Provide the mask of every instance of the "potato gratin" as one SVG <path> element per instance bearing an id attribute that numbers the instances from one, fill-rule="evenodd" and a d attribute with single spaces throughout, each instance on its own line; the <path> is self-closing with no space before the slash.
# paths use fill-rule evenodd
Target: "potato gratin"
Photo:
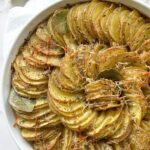
<path id="1" fill-rule="evenodd" d="M 150 21 L 136 10 L 128 8 L 123 5 L 95 0 L 89 2 L 81 3 L 56 10 L 49 18 L 41 23 L 32 34 L 28 40 L 22 45 L 12 67 L 12 88 L 10 93 L 9 102 L 15 112 L 16 120 L 16 124 L 19 128 L 23 138 L 30 142 L 35 150 L 150 150 L 150 69 Z"/>

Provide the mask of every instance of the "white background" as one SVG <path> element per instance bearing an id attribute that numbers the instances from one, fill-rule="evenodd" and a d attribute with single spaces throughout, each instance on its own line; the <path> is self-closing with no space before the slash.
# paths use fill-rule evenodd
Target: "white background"
<path id="1" fill-rule="evenodd" d="M 0 64 L 1 66 L 3 61 L 4 57 L 3 59 L 2 45 L 2 41 L 4 30 L 4 26 L 5 22 L 7 19 L 7 14 L 10 8 L 17 4 L 24 5 L 24 2 L 27 0 L 12 0 L 13 2 L 14 5 L 9 5 L 9 3 L 11 0 L 0 0 Z M 10 135 L 5 122 L 6 122 L 1 110 L 1 101 L 0 103 L 0 150 L 19 150 L 19 149 L 15 143 Z M 150 0 L 141 0 L 146 2 L 149 3 L 148 5 L 150 5 L 150 1 Z M 1 75 L 1 71 L 0 73 Z M 35 1 L 36 3 L 36 0 Z M 1 79 L 1 76 L 0 78 Z M 1 80 L 0 81 L 1 83 Z"/>

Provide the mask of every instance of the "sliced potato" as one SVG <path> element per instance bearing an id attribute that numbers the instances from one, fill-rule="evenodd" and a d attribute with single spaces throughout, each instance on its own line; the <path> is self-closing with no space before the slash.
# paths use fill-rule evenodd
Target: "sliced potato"
<path id="1" fill-rule="evenodd" d="M 83 98 L 81 93 L 70 93 L 61 91 L 54 83 L 52 78 L 54 78 L 52 76 L 54 75 L 53 72 L 50 78 L 49 83 L 48 89 L 49 88 L 50 95 L 56 99 L 60 100 L 58 101 L 67 102 L 72 102 L 80 100 Z"/>
<path id="2" fill-rule="evenodd" d="M 89 136 L 95 139 L 101 139 L 109 136 L 109 134 L 111 135 L 112 133 L 108 131 L 112 131 L 109 129 L 112 129 L 113 126 L 113 129 L 116 125 L 115 124 L 118 120 L 122 111 L 122 109 L 120 108 L 116 109 L 111 109 L 106 111 L 102 111 L 97 118 L 98 119 L 95 119 L 92 126 L 89 130 L 87 134 Z"/>
<path id="3" fill-rule="evenodd" d="M 65 117 L 68 118 L 72 118 L 77 117 L 82 115 L 84 111 L 84 104 L 79 102 L 71 103 L 70 102 L 69 107 L 68 109 L 68 104 L 62 103 L 60 105 L 60 102 L 52 97 L 48 92 L 49 105 L 51 109 L 52 108 L 56 114 L 60 115 L 58 116 L 63 116 L 65 119 Z"/>
<path id="4" fill-rule="evenodd" d="M 147 87 L 148 85 L 149 76 L 149 72 L 145 69 L 140 67 L 124 67 L 126 68 L 122 69 L 122 73 L 125 79 L 131 81 L 137 82 L 141 87 Z"/>
<path id="5" fill-rule="evenodd" d="M 131 147 L 131 150 L 134 149 L 141 149 L 148 150 L 150 146 L 150 144 L 149 133 L 145 130 L 144 130 L 141 128 L 135 125 L 134 126 L 132 132 L 129 137 L 129 143 Z"/>
<path id="6" fill-rule="evenodd" d="M 73 132 L 67 128 L 64 128 L 62 133 L 62 137 L 61 141 L 63 141 L 62 150 L 66 150 L 71 149 L 72 140 L 73 136 Z"/>
<path id="7" fill-rule="evenodd" d="M 85 24 L 88 31 L 95 40 L 96 38 L 96 33 L 92 25 L 92 14 L 95 10 L 95 8 L 100 2 L 96 0 L 95 0 L 90 3 L 89 4 L 89 5 L 86 11 L 84 16 L 85 20 Z"/>
<path id="8" fill-rule="evenodd" d="M 60 72 L 61 71 L 55 70 L 55 77 L 53 78 L 55 83 L 62 91 L 72 93 L 76 93 L 81 91 L 81 89 L 76 87 L 72 81 L 71 81 Z"/>
<path id="9" fill-rule="evenodd" d="M 37 110 L 45 107 L 48 106 L 48 102 L 47 98 L 39 98 L 37 99 L 36 100 L 36 101 L 35 105 L 34 110 Z"/>
<path id="10" fill-rule="evenodd" d="M 94 108 L 96 110 L 104 110 L 109 109 L 114 107 L 118 107 L 121 106 L 121 98 L 119 98 L 119 96 L 121 92 L 119 88 L 117 88 L 117 85 L 110 80 L 100 79 L 102 80 L 98 80 L 94 82 L 92 82 L 90 83 L 85 86 L 85 91 L 87 104 L 90 108 Z"/>
<path id="11" fill-rule="evenodd" d="M 119 130 L 115 130 L 117 131 L 111 136 L 110 144 L 111 142 L 114 143 L 118 143 L 122 141 L 128 137 L 132 129 L 132 123 L 131 118 L 129 114 L 127 109 L 125 107 L 125 110 L 123 112 L 121 118 L 120 116 L 121 122 L 121 123 L 118 129 Z"/>
<path id="12" fill-rule="evenodd" d="M 48 67 L 51 66 L 58 66 L 56 67 L 60 66 L 61 57 L 59 56 L 48 56 L 44 55 L 41 53 L 36 52 L 34 48 L 30 46 L 28 46 L 31 53 L 32 53 L 32 57 L 38 61 L 39 62 L 43 64 Z"/>
<path id="13" fill-rule="evenodd" d="M 120 16 L 122 11 L 126 9 L 123 7 L 117 7 L 109 16 L 107 21 L 108 31 L 111 38 L 111 40 L 109 40 L 118 44 L 121 44 L 122 42 L 120 38 L 120 32 L 121 28 L 120 23 Z"/>
<path id="14" fill-rule="evenodd" d="M 44 86 L 40 86 L 40 88 L 37 86 L 33 86 L 25 83 L 20 79 L 18 75 L 14 74 L 12 81 L 12 86 L 13 86 L 15 90 L 18 94 L 23 93 L 27 95 L 26 97 L 29 98 L 35 98 L 39 97 L 46 96 L 47 90 L 47 86 L 46 88 L 44 84 Z"/>
<path id="15" fill-rule="evenodd" d="M 81 15 L 79 13 L 81 12 L 80 9 L 81 6 L 80 5 L 76 5 L 73 9 L 71 19 L 73 26 L 72 25 L 75 35 L 76 33 L 75 40 L 79 43 L 81 43 L 85 41 L 85 39 L 82 33 L 79 29 L 79 23 L 78 19 L 79 19 L 78 15 Z"/>
<path id="16" fill-rule="evenodd" d="M 105 46 L 103 45 L 97 44 L 91 47 L 87 48 L 87 52 L 83 51 L 84 54 L 82 55 L 84 55 L 83 60 L 84 65 L 82 69 L 84 69 L 84 72 L 86 73 L 84 73 L 87 78 L 89 78 L 94 79 L 94 80 L 98 78 L 99 75 L 98 70 L 99 64 L 97 63 L 98 61 L 98 55 L 99 51 L 104 50 L 105 48 Z M 80 53 L 78 57 L 80 58 Z"/>
<path id="17" fill-rule="evenodd" d="M 41 81 L 46 80 L 49 78 L 44 74 L 44 70 L 42 69 L 36 68 L 29 65 L 25 62 L 22 56 L 23 55 L 19 55 L 18 57 L 17 55 L 16 62 L 16 63 L 19 68 L 24 75 L 25 76 L 29 79 L 32 80 L 37 81 Z"/>
<path id="18" fill-rule="evenodd" d="M 126 23 L 128 18 L 129 13 L 130 15 L 130 10 L 126 9 L 122 11 L 121 12 L 119 20 L 120 18 L 120 34 L 121 44 L 126 44 L 124 32 Z"/>
<path id="19" fill-rule="evenodd" d="M 138 50 L 139 53 L 145 52 L 146 50 L 146 52 L 150 50 L 150 39 L 147 40 L 142 44 Z"/>
<path id="20" fill-rule="evenodd" d="M 86 22 L 85 16 L 87 9 L 89 5 L 89 3 L 85 3 L 85 4 L 79 6 L 78 11 L 78 16 L 77 20 L 78 22 L 78 26 L 80 31 L 83 35 L 86 40 L 91 43 L 93 41 L 93 37 L 91 35 L 88 31 L 86 27 L 87 20 Z"/>
<path id="21" fill-rule="evenodd" d="M 100 73 L 106 70 L 114 68 L 122 58 L 121 56 L 120 58 L 121 54 L 123 56 L 123 53 L 124 55 L 126 50 L 122 47 L 112 47 L 105 50 L 106 51 L 101 51 L 99 52 L 99 56 L 97 57 L 99 57 L 98 61 L 99 67 L 99 73 Z"/>
<path id="22" fill-rule="evenodd" d="M 60 36 L 60 35 L 57 34 L 59 33 L 54 32 L 52 26 L 52 16 L 51 16 L 48 21 L 47 28 L 48 26 L 48 30 L 51 35 L 52 39 L 56 42 L 57 45 L 62 47 L 63 49 L 64 45 L 64 42 Z"/>
<path id="23" fill-rule="evenodd" d="M 49 82 L 47 80 L 41 81 L 36 81 L 28 79 L 22 72 L 18 66 L 14 63 L 14 65 L 13 65 L 16 71 L 16 72 L 19 76 L 22 81 L 30 85 L 37 85 L 37 86 L 41 85 L 45 85 Z"/>
<path id="24" fill-rule="evenodd" d="M 52 111 L 48 108 L 50 107 L 46 107 L 38 110 L 35 110 L 31 113 L 24 113 L 16 112 L 16 114 L 22 118 L 26 119 L 30 119 L 28 120 L 32 119 L 36 119 L 44 116 L 50 113 Z"/>
<path id="25" fill-rule="evenodd" d="M 92 82 L 86 85 L 85 87 L 85 91 L 87 95 L 87 100 L 98 98 L 102 99 L 104 98 L 105 100 L 105 97 L 110 96 L 110 100 L 111 98 L 111 97 L 115 96 L 119 96 L 119 92 L 120 93 L 116 85 L 113 81 L 105 79 L 101 79 L 99 80 L 98 80 L 94 82 Z M 94 96 L 95 94 L 95 97 L 92 98 L 92 96 Z"/>
<path id="26" fill-rule="evenodd" d="M 139 29 L 134 36 L 133 41 L 131 41 L 131 46 L 130 47 L 132 51 L 138 50 L 141 45 L 147 40 L 150 38 L 150 24 L 148 23 L 146 23 L 142 25 Z"/>
<path id="27" fill-rule="evenodd" d="M 35 60 L 35 56 L 33 59 L 33 54 L 31 50 L 28 46 L 27 44 L 26 46 L 24 46 L 22 54 L 24 59 L 25 59 L 26 63 L 32 66 L 45 69 L 46 67 L 47 69 L 47 64 L 44 63 L 36 59 Z"/>
<path id="28" fill-rule="evenodd" d="M 77 63 L 74 63 L 77 61 L 74 61 L 74 59 L 76 55 L 74 55 L 74 53 L 71 55 L 67 55 L 63 58 L 60 68 L 60 70 L 64 76 L 65 76 L 73 82 L 77 88 L 81 87 L 84 81 L 80 73 L 78 68 L 77 67 Z"/>
<path id="29" fill-rule="evenodd" d="M 38 130 L 40 131 L 36 130 L 22 129 L 21 130 L 21 134 L 23 138 L 24 138 L 28 141 L 36 141 L 43 138 L 43 136 L 48 132 L 48 128 L 47 130 Z"/>
<path id="30" fill-rule="evenodd" d="M 36 51 L 45 55 L 52 56 L 59 56 L 64 54 L 64 52 L 62 48 L 57 46 L 51 39 L 51 42 L 49 44 L 39 39 L 38 36 L 37 36 L 34 34 L 33 34 L 30 39 L 29 41 L 29 45 L 32 45 L 30 46 L 35 48 L 35 52 Z"/>
<path id="31" fill-rule="evenodd" d="M 105 36 L 102 34 L 101 33 L 100 22 L 103 11 L 109 8 L 110 7 L 109 3 L 103 2 L 99 2 L 94 9 L 93 13 L 91 14 L 92 18 L 91 20 L 92 22 L 92 27 L 95 31 L 96 35 L 99 40 L 103 42 L 104 40 L 105 42 Z"/>
<path id="32" fill-rule="evenodd" d="M 103 150 L 108 149 L 109 150 L 113 150 L 113 147 L 110 145 L 104 142 L 97 142 L 95 145 L 95 149 L 98 150 Z M 116 150 L 116 149 L 115 148 L 115 150 Z M 119 150 L 120 150 L 120 149 L 119 148 Z"/>
<path id="33" fill-rule="evenodd" d="M 114 11 L 115 7 L 116 8 L 114 4 L 113 3 L 110 7 L 103 12 L 100 20 L 100 25 L 102 30 L 105 35 L 106 39 L 107 38 L 106 42 L 108 43 L 110 38 L 109 33 L 107 21 L 108 22 L 109 15 Z"/>
<path id="34" fill-rule="evenodd" d="M 130 39 L 130 27 L 134 24 L 135 20 L 137 20 L 140 16 L 139 12 L 135 10 L 131 11 L 133 12 L 129 12 L 131 13 L 129 14 L 127 19 L 125 23 L 124 33 L 125 37 L 126 44 L 127 43 L 129 43 Z"/>
<path id="35" fill-rule="evenodd" d="M 59 133 L 59 134 L 52 138 L 51 137 L 43 141 L 44 140 L 40 141 L 35 141 L 33 145 L 34 149 L 37 150 L 46 149 L 51 148 L 49 149 L 55 148 L 58 144 L 59 138 L 60 140 L 61 133 Z"/>
<path id="36" fill-rule="evenodd" d="M 86 111 L 79 116 L 74 118 L 74 117 L 67 119 L 68 118 L 63 118 L 61 119 L 64 124 L 71 129 L 77 131 L 83 131 L 87 129 L 91 126 L 92 122 L 94 121 L 97 116 L 97 113 L 95 112 L 90 111 L 92 110 L 88 110 Z"/>
<path id="37" fill-rule="evenodd" d="M 32 129 L 37 128 L 35 129 L 46 127 L 56 126 L 56 125 L 60 124 L 60 121 L 58 117 L 54 114 L 50 113 L 51 114 L 47 114 L 47 115 L 40 118 L 36 120 L 30 120 L 19 117 L 17 117 L 16 122 L 18 126 L 24 128 L 30 129 L 34 128 Z"/>
<path id="38" fill-rule="evenodd" d="M 74 28 L 74 23 L 72 22 L 73 16 L 73 14 L 75 10 L 78 6 L 79 5 L 76 5 L 72 7 L 69 11 L 67 17 L 67 23 L 69 30 L 73 36 L 76 41 L 78 39 L 77 36 L 76 32 Z"/>
<path id="39" fill-rule="evenodd" d="M 133 121 L 138 125 L 140 125 L 141 122 L 143 118 L 147 112 L 147 109 L 148 105 L 146 100 L 141 90 L 139 85 L 136 83 L 132 81 L 128 82 L 128 81 L 123 83 L 125 95 L 127 99 L 127 101 L 126 99 L 128 105 L 129 111 L 129 112 L 131 115 Z"/>
<path id="40" fill-rule="evenodd" d="M 51 45 L 51 37 L 49 33 L 48 32 L 47 25 L 47 21 L 46 21 L 42 23 L 38 26 L 38 27 L 36 31 L 36 36 L 37 34 L 38 38 L 44 41 L 48 44 L 50 43 Z"/>
<path id="41" fill-rule="evenodd" d="M 130 33 L 130 39 L 128 43 L 129 46 L 131 46 L 133 39 L 134 41 L 134 36 L 139 29 L 144 23 L 145 25 L 145 21 L 143 17 L 138 17 L 134 23 L 130 25 L 130 29 L 129 27 Z"/>

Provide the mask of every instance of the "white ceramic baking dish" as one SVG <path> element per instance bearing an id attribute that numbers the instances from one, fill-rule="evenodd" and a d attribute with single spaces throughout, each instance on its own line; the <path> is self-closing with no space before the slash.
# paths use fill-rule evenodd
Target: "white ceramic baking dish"
<path id="1" fill-rule="evenodd" d="M 4 65 L 2 71 L 2 79 L 1 83 L 2 83 L 0 94 L 1 101 L 2 99 L 4 113 L 7 121 L 8 127 L 13 138 L 14 139 L 21 150 L 29 150 L 33 149 L 31 147 L 20 135 L 19 129 L 13 127 L 15 120 L 12 109 L 10 107 L 8 103 L 8 98 L 10 89 L 11 65 L 15 57 L 18 52 L 18 49 L 27 37 L 29 34 L 37 25 L 38 24 L 47 17 L 55 10 L 60 7 L 64 6 L 67 4 L 71 4 L 79 2 L 79 0 L 53 0 L 49 6 L 37 15 L 31 20 L 30 20 L 17 37 L 14 41 L 13 45 L 11 47 L 8 51 L 10 52 L 6 59 L 5 60 Z M 132 8 L 134 8 L 138 10 L 142 13 L 150 18 L 150 6 L 149 6 L 138 0 L 108 0 L 110 1 L 124 4 Z M 80 0 L 80 2 L 84 1 L 86 0 Z"/>

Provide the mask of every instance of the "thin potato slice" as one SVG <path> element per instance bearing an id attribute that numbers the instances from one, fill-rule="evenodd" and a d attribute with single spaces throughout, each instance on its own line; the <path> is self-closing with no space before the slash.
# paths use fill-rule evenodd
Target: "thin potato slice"
<path id="1" fill-rule="evenodd" d="M 114 47 L 107 49 L 104 51 L 100 51 L 98 58 L 99 57 L 98 63 L 99 65 L 99 73 L 109 69 L 111 69 L 115 67 L 122 57 L 119 57 L 119 56 L 124 54 L 126 50 L 124 48 L 118 47 Z"/>
<path id="2" fill-rule="evenodd" d="M 109 150 L 113 150 L 113 147 L 110 145 L 104 142 L 97 142 L 95 145 L 95 149 L 98 150 L 103 150 L 108 149 Z M 117 150 L 116 148 L 115 150 Z"/>
<path id="3" fill-rule="evenodd" d="M 22 56 L 23 55 L 19 55 L 18 57 L 17 55 L 16 61 L 15 61 L 17 65 L 21 71 L 29 80 L 40 81 L 47 80 L 47 76 L 44 74 L 44 70 L 42 69 L 36 68 L 28 65 L 24 60 Z"/>
<path id="4" fill-rule="evenodd" d="M 57 115 L 58 113 L 59 117 L 60 115 L 64 117 L 71 118 L 77 117 L 82 115 L 84 110 L 83 111 L 84 107 L 83 103 L 76 102 L 76 103 L 69 104 L 70 106 L 68 109 L 68 104 L 59 103 L 58 100 L 54 99 L 48 92 L 49 105 L 51 109 L 52 108 Z"/>
<path id="5" fill-rule="evenodd" d="M 97 116 L 97 113 L 95 112 L 91 112 L 91 110 L 88 110 L 84 112 L 81 116 L 76 118 L 77 117 L 69 119 L 65 118 L 60 119 L 64 122 L 64 124 L 70 128 L 71 129 L 75 131 L 82 131 L 86 129 L 90 126 L 91 126 L 92 122 L 94 121 L 96 116 Z"/>
<path id="6" fill-rule="evenodd" d="M 36 129 L 46 127 L 56 126 L 56 125 L 60 124 L 60 121 L 58 117 L 54 114 L 51 114 L 51 113 L 47 115 L 36 120 L 30 120 L 22 118 L 18 116 L 16 120 L 17 125 L 20 127 L 29 129 L 36 128 Z"/>
<path id="7" fill-rule="evenodd" d="M 142 87 L 147 87 L 148 85 L 149 76 L 149 72 L 145 69 L 140 67 L 124 67 L 126 68 L 122 69 L 122 73 L 125 79 L 131 81 L 135 81 L 133 82 L 137 83 Z"/>
<path id="8" fill-rule="evenodd" d="M 30 39 L 29 41 L 29 45 L 32 45 L 30 46 L 35 48 L 35 52 L 36 51 L 45 55 L 52 56 L 59 56 L 64 54 L 64 53 L 63 49 L 59 47 L 52 41 L 49 43 L 47 43 L 39 39 L 38 36 L 37 36 L 34 34 L 33 34 Z"/>
<path id="9" fill-rule="evenodd" d="M 148 105 L 146 100 L 141 90 L 139 85 L 136 83 L 132 81 L 128 82 L 128 81 L 123 83 L 125 95 L 127 99 L 128 108 L 129 112 L 131 115 L 132 120 L 138 125 L 140 125 L 141 122 L 143 118 L 147 112 L 147 109 Z"/>
<path id="10" fill-rule="evenodd" d="M 129 13 L 131 14 L 129 14 L 127 19 L 125 23 L 124 33 L 125 37 L 126 44 L 127 43 L 129 43 L 130 39 L 130 28 L 134 23 L 136 19 L 137 21 L 140 16 L 141 15 L 137 12 L 139 11 L 133 10 L 133 11 Z"/>
<path id="11" fill-rule="evenodd" d="M 57 99 L 63 102 L 72 102 L 77 101 L 83 98 L 82 95 L 83 94 L 77 93 L 78 94 L 74 93 L 75 94 L 72 93 L 64 92 L 59 89 L 54 83 L 52 80 L 53 72 L 50 78 L 48 87 L 49 89 L 50 95 L 56 99 Z"/>
<path id="12" fill-rule="evenodd" d="M 25 46 L 24 46 L 22 54 L 24 59 L 25 59 L 26 63 L 32 66 L 45 69 L 46 67 L 47 69 L 47 64 L 44 63 L 32 57 L 34 56 L 32 56 L 33 54 L 29 47 L 27 45 Z"/>
<path id="13" fill-rule="evenodd" d="M 120 119 L 121 119 L 121 123 L 118 129 L 111 137 L 112 140 L 110 140 L 110 144 L 111 142 L 114 143 L 118 143 L 122 141 L 128 137 L 132 129 L 132 123 L 131 118 L 129 114 L 127 109 L 125 107 L 125 111 L 123 111 L 122 115 Z"/>
<path id="14" fill-rule="evenodd" d="M 78 23 L 79 25 L 78 26 L 80 30 L 80 31 L 83 35 L 86 40 L 90 43 L 93 41 L 93 38 L 88 31 L 86 27 L 87 20 L 86 22 L 85 18 L 85 14 L 89 5 L 89 3 L 86 3 L 84 4 L 78 7 L 81 7 L 79 8 L 78 9 L 78 16 L 77 20 L 78 18 Z"/>
<path id="15" fill-rule="evenodd" d="M 99 115 L 99 116 L 95 121 L 93 125 L 89 130 L 87 134 L 92 137 L 96 139 L 101 139 L 106 137 L 110 134 L 112 133 L 110 132 L 106 132 L 110 129 L 115 126 L 115 124 L 118 120 L 122 111 L 122 109 L 120 108 L 116 109 L 114 109 L 106 111 L 102 111 Z"/>
<path id="16" fill-rule="evenodd" d="M 36 100 L 36 101 L 35 105 L 34 110 L 37 110 L 45 107 L 48 106 L 48 102 L 47 98 L 39 98 L 37 99 Z"/>
<path id="17" fill-rule="evenodd" d="M 138 51 L 140 53 L 142 53 L 146 51 L 146 52 L 149 51 L 150 51 L 150 39 L 149 39 L 145 41 L 140 47 Z"/>
<path id="18" fill-rule="evenodd" d="M 138 49 L 144 42 L 150 38 L 150 24 L 148 23 L 146 23 L 142 25 L 136 33 L 133 39 L 133 41 L 131 41 L 131 46 L 130 47 L 132 51 L 138 50 Z"/>
<path id="19" fill-rule="evenodd" d="M 108 27 L 107 23 L 108 21 L 109 16 L 114 10 L 116 8 L 114 4 L 113 4 L 110 6 L 111 7 L 105 10 L 104 11 L 102 14 L 100 21 L 100 25 L 102 30 L 105 35 L 105 37 L 108 39 L 104 41 L 106 42 L 107 44 L 109 39 L 110 39 Z"/>
<path id="20" fill-rule="evenodd" d="M 55 83 L 57 86 L 58 87 L 63 91 L 65 92 L 76 93 L 81 91 L 81 89 L 76 87 L 73 82 L 72 82 L 59 71 L 57 69 L 55 72 L 55 77 L 53 78 Z"/>
<path id="21" fill-rule="evenodd" d="M 119 98 L 120 92 L 121 94 L 119 87 L 118 89 L 115 83 L 114 83 L 110 80 L 101 79 L 94 82 L 92 82 L 86 85 L 85 88 L 86 100 L 90 108 L 94 108 L 96 110 L 104 110 L 109 109 L 114 107 L 118 107 L 121 106 L 121 99 Z"/>
<path id="22" fill-rule="evenodd" d="M 65 44 L 61 37 L 60 38 L 60 34 L 59 36 L 56 32 L 53 31 L 52 24 L 52 16 L 51 16 L 48 21 L 48 25 L 47 23 L 49 33 L 51 34 L 52 38 L 57 44 L 57 45 L 62 47 L 63 48 L 64 48 L 64 44 Z"/>
<path id="23" fill-rule="evenodd" d="M 131 147 L 131 150 L 134 149 L 141 149 L 148 150 L 150 146 L 149 132 L 146 131 L 134 124 L 133 129 L 129 137 L 129 143 Z"/>
<path id="24" fill-rule="evenodd" d="M 82 68 L 86 69 L 84 71 L 87 78 L 97 79 L 99 75 L 98 72 L 98 62 L 97 64 L 98 59 L 98 55 L 99 51 L 104 50 L 105 48 L 105 46 L 103 45 L 97 44 L 95 45 L 88 49 L 90 50 L 85 53 L 86 52 L 82 52 L 86 54 L 84 54 L 84 60 L 83 58 L 84 62 L 84 67 Z M 80 55 L 79 56 L 80 58 Z"/>
<path id="25" fill-rule="evenodd" d="M 134 40 L 134 36 L 139 29 L 144 23 L 145 25 L 145 21 L 143 17 L 138 17 L 135 22 L 134 24 L 131 24 L 129 29 L 130 31 L 130 38 L 128 43 L 129 47 L 131 45 L 133 40 Z"/>
<path id="26" fill-rule="evenodd" d="M 120 18 L 121 12 L 126 8 L 122 7 L 119 7 L 117 8 L 109 15 L 107 23 L 109 34 L 112 40 L 112 42 L 114 42 L 118 44 L 121 44 L 122 40 L 121 42 L 120 36 L 120 32 L 121 28 L 120 23 Z"/>
<path id="27" fill-rule="evenodd" d="M 100 3 L 95 7 L 95 11 L 93 11 L 92 19 L 92 23 L 95 31 L 97 35 L 99 40 L 102 42 L 107 43 L 107 39 L 105 35 L 102 30 L 100 23 L 101 20 L 103 16 L 104 12 L 110 8 L 110 5 L 107 3 L 102 2 Z"/>
<path id="28" fill-rule="evenodd" d="M 51 43 L 51 37 L 49 33 L 48 34 L 47 23 L 46 21 L 42 23 L 38 26 L 38 27 L 36 31 L 36 36 L 37 34 L 38 38 L 44 41 L 48 44 Z"/>
<path id="29" fill-rule="evenodd" d="M 29 119 L 37 119 L 46 115 L 50 113 L 52 111 L 48 108 L 50 107 L 46 107 L 38 110 L 35 110 L 31 113 L 24 113 L 16 112 L 17 115 L 21 117 L 22 118 L 27 119 L 31 120 Z"/>
<path id="30" fill-rule="evenodd" d="M 126 44 L 125 39 L 124 31 L 125 29 L 125 25 L 127 21 L 128 17 L 130 13 L 130 10 L 126 9 L 122 11 L 120 15 L 120 19 L 119 17 L 120 21 L 120 34 L 121 44 Z"/>
<path id="31" fill-rule="evenodd" d="M 43 86 L 40 87 L 36 86 L 32 86 L 27 84 L 20 80 L 19 76 L 15 74 L 14 75 L 12 81 L 12 85 L 16 91 L 17 90 L 19 92 L 24 93 L 29 96 L 26 97 L 29 98 L 34 98 L 46 95 L 47 89 L 47 87 Z"/>
<path id="32" fill-rule="evenodd" d="M 51 94 L 48 94 L 50 107 L 51 107 L 56 111 L 54 112 L 60 116 L 62 116 L 68 118 L 72 118 L 76 117 L 77 119 L 77 117 L 82 115 L 83 111 L 83 103 L 76 103 L 70 104 L 70 106 L 68 109 L 68 105 L 61 103 L 63 104 L 58 104 L 60 103 L 49 95 Z"/>
<path id="33" fill-rule="evenodd" d="M 78 28 L 79 28 L 78 16 L 80 11 L 80 7 L 82 7 L 80 5 L 76 5 L 75 7 L 74 5 L 74 9 L 73 7 L 71 18 L 73 30 L 75 33 L 76 34 L 75 39 L 78 43 L 81 43 L 85 41 L 85 39 L 82 33 Z"/>
<path id="34" fill-rule="evenodd" d="M 72 62 L 74 57 L 75 57 L 74 55 L 72 59 L 72 56 L 68 55 L 67 55 L 63 58 L 60 68 L 60 70 L 64 76 L 66 76 L 70 81 L 74 83 L 77 88 L 81 86 L 83 81 L 83 80 L 80 73 L 78 67 L 77 69 L 77 64 Z"/>
<path id="35" fill-rule="evenodd" d="M 37 61 L 42 63 L 43 64 L 48 67 L 50 66 L 54 66 L 59 67 L 60 65 L 61 57 L 59 56 L 47 56 L 37 52 L 35 50 L 33 47 L 28 46 L 31 53 L 32 53 L 32 57 L 37 60 Z"/>
<path id="36" fill-rule="evenodd" d="M 79 6 L 77 5 L 73 6 L 69 11 L 67 17 L 67 23 L 69 30 L 73 36 L 76 41 L 78 39 L 74 29 L 74 26 L 72 21 L 73 13 L 76 8 L 77 7 Z"/>
<path id="37" fill-rule="evenodd" d="M 21 68 L 17 68 L 19 67 L 14 63 L 14 65 L 13 65 L 16 71 L 16 72 L 19 76 L 22 81 L 30 85 L 38 85 L 36 86 L 41 85 L 45 85 L 49 82 L 47 80 L 41 81 L 36 81 L 28 79 L 22 72 L 20 69 Z"/>
<path id="38" fill-rule="evenodd" d="M 94 39 L 98 38 L 96 37 L 96 33 L 92 25 L 92 14 L 95 10 L 95 8 L 100 2 L 96 0 L 95 0 L 90 3 L 89 4 L 89 5 L 86 11 L 84 16 L 86 24 L 85 22 L 85 24 L 88 31 Z"/>
<path id="39" fill-rule="evenodd" d="M 51 148 L 49 149 L 55 148 L 58 143 L 59 139 L 60 139 L 61 133 L 57 134 L 55 137 L 51 138 L 51 137 L 43 141 L 44 140 L 40 141 L 35 141 L 33 145 L 33 148 L 36 150 L 46 149 Z"/>
<path id="40" fill-rule="evenodd" d="M 22 137 L 26 139 L 28 141 L 35 141 L 43 138 L 43 136 L 48 132 L 48 128 L 47 130 L 39 130 L 41 131 L 34 130 L 36 131 L 32 130 L 26 129 L 21 129 L 21 133 Z"/>
<path id="41" fill-rule="evenodd" d="M 71 149 L 72 140 L 73 136 L 73 132 L 67 128 L 64 128 L 62 133 L 62 137 L 61 141 L 63 141 L 62 150 L 66 150 Z"/>

